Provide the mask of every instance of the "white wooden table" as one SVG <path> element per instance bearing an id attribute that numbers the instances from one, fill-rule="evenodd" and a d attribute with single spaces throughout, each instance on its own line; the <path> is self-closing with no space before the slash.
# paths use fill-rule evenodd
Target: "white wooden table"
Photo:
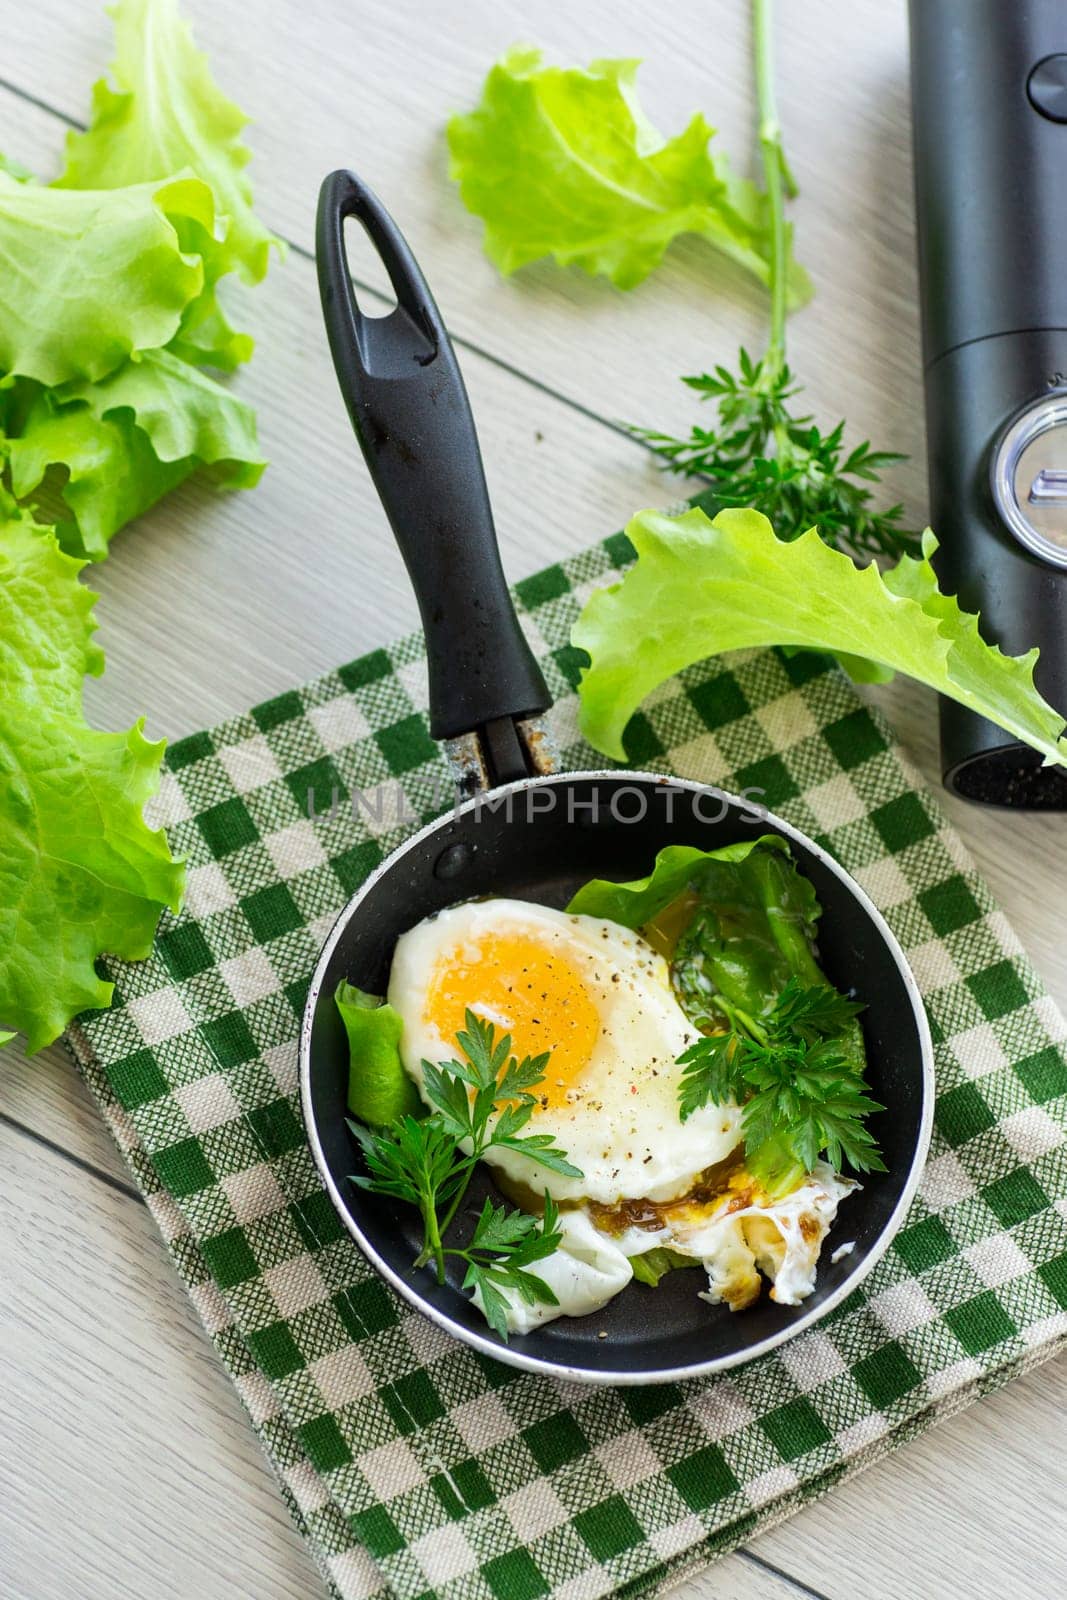
<path id="1" fill-rule="evenodd" d="M 634 509 L 672 497 L 643 451 L 612 426 L 615 418 L 682 427 L 694 411 L 677 378 L 761 338 L 762 297 L 696 242 L 683 243 L 645 287 L 628 295 L 545 267 L 503 283 L 480 254 L 479 231 L 446 179 L 442 127 L 450 110 L 472 103 L 487 65 L 511 41 L 533 38 L 560 62 L 639 54 L 647 110 L 670 133 L 703 108 L 743 167 L 752 123 L 744 0 L 597 0 L 525 7 L 511 0 L 187 0 L 220 80 L 251 114 L 256 194 L 263 218 L 294 245 L 287 263 L 239 304 L 259 348 L 238 386 L 258 407 L 270 469 L 257 492 L 220 499 L 187 487 L 121 537 L 94 583 L 109 672 L 89 693 L 90 711 L 109 727 L 148 711 L 150 733 L 176 737 L 262 699 L 415 625 L 415 606 L 345 420 L 322 337 L 310 251 L 317 184 L 330 167 L 353 164 L 377 187 L 407 233 L 461 347 L 510 576 L 518 578 L 620 526 Z M 0 1588 L 7 1600 L 266 1600 L 319 1594 L 319 1582 L 231 1389 L 81 1083 L 58 1046 L 27 1063 L 8 1050 L 0 1066 Z M 791 356 L 823 421 L 846 415 L 855 434 L 911 453 L 890 486 L 921 520 L 925 493 L 908 139 L 906 38 L 902 0 L 782 0 L 780 26 L 780 104 L 803 195 L 796 209 L 799 253 L 815 274 L 817 299 L 791 326 Z M 1067 1451 L 1063 1450 L 1067 1363 L 1057 1361 L 962 1415 L 688 1585 L 688 1599 L 783 1600 L 797 1594 L 871 1600 L 902 1596 L 1062 1596 L 1067 1555 Z M 109 23 L 94 0 L 41 0 L 7 8 L 0 71 L 0 148 L 48 174 L 110 53 Z M 1067 841 L 1059 818 L 1001 817 L 945 802 L 1061 1004 L 1067 1001 Z M 936 785 L 935 708 L 929 695 L 898 685 L 881 695 L 905 743 Z"/>

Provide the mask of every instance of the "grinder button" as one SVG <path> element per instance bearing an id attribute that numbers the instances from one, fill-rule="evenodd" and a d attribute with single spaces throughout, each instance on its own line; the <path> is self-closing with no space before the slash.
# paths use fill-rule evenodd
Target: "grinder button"
<path id="1" fill-rule="evenodd" d="M 992 464 L 992 491 L 997 510 L 1014 537 L 1033 555 L 1053 565 L 1067 569 L 1067 391 L 1055 391 L 1030 406 L 1009 424 L 995 449 Z"/>
<path id="2" fill-rule="evenodd" d="M 1037 111 L 1050 120 L 1060 123 L 1067 123 L 1067 53 L 1058 53 L 1047 56 L 1035 65 L 1028 78 L 1027 91 L 1031 103 Z"/>

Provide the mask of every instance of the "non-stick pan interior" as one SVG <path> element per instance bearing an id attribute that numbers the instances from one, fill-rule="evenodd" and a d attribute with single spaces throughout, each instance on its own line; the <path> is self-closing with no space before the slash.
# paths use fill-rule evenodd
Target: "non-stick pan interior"
<path id="1" fill-rule="evenodd" d="M 348 1049 L 331 995 L 341 977 L 380 994 L 385 988 L 397 936 L 431 913 L 468 897 L 498 894 L 560 907 L 591 877 L 627 879 L 646 875 L 658 850 L 669 843 L 711 848 L 768 831 L 785 833 L 823 908 L 819 936 L 820 959 L 832 983 L 862 999 L 872 1093 L 888 1108 L 871 1121 L 889 1170 L 865 1179 L 862 1191 L 845 1200 L 822 1254 L 815 1295 L 798 1308 L 777 1307 L 765 1294 L 754 1308 L 735 1314 L 697 1299 L 705 1281 L 699 1269 L 669 1273 L 656 1288 L 634 1283 L 602 1310 L 584 1319 L 562 1318 L 510 1343 L 513 1352 L 621 1383 L 716 1362 L 730 1363 L 817 1313 L 859 1271 L 890 1223 L 912 1175 L 923 1133 L 925 1090 L 924 1032 L 899 955 L 854 887 L 827 858 L 781 824 L 709 792 L 646 776 L 567 775 L 510 791 L 510 804 L 504 800 L 446 817 L 392 856 L 340 920 L 309 998 L 303 1043 L 308 1118 L 342 1207 L 374 1252 L 440 1317 L 483 1338 L 490 1337 L 484 1321 L 455 1283 L 437 1286 L 428 1270 L 410 1269 L 417 1246 L 414 1212 L 357 1189 L 347 1180 L 360 1163 L 344 1121 Z M 481 1189 L 472 1188 L 472 1206 L 493 1188 L 487 1176 L 479 1175 Z M 849 1242 L 855 1247 L 834 1264 L 833 1250 Z"/>

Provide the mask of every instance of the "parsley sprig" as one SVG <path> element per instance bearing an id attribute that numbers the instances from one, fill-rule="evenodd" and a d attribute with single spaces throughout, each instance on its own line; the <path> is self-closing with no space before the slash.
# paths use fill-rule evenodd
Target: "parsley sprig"
<path id="1" fill-rule="evenodd" d="M 679 1090 L 679 1111 L 682 1122 L 703 1104 L 733 1101 L 741 1105 L 747 1168 L 769 1186 L 785 1190 L 824 1154 L 837 1170 L 847 1163 L 860 1172 L 886 1170 L 876 1143 L 863 1119 L 884 1107 L 870 1097 L 861 1072 L 843 1049 L 842 1038 L 862 1007 L 827 985 L 806 986 L 793 977 L 786 983 L 770 1016 L 759 1018 L 719 1002 L 730 1021 L 729 1030 L 701 1037 L 678 1058 L 684 1069 Z"/>
<path id="2" fill-rule="evenodd" d="M 514 1289 L 528 1306 L 542 1302 L 558 1305 L 557 1296 L 541 1277 L 527 1270 L 529 1266 L 551 1254 L 560 1244 L 562 1236 L 558 1228 L 558 1212 L 552 1198 L 546 1193 L 542 1221 L 527 1213 L 494 1206 L 490 1198 L 486 1199 L 470 1245 L 466 1250 L 445 1252 L 459 1256 L 468 1263 L 463 1286 L 479 1293 L 485 1316 L 490 1326 L 506 1340 L 508 1304 L 499 1289 Z"/>
<path id="3" fill-rule="evenodd" d="M 543 1080 L 550 1054 L 519 1059 L 511 1053 L 511 1035 L 497 1036 L 493 1025 L 467 1009 L 464 1028 L 455 1037 L 463 1059 L 422 1063 L 424 1093 L 433 1110 L 425 1120 L 407 1115 L 383 1130 L 371 1130 L 351 1120 L 348 1125 L 360 1144 L 367 1171 L 351 1179 L 357 1186 L 417 1206 L 423 1222 L 423 1241 L 414 1266 L 434 1262 L 439 1282 L 444 1282 L 447 1258 L 456 1258 L 467 1266 L 462 1286 L 478 1292 L 489 1325 L 505 1340 L 507 1303 L 500 1289 L 511 1288 L 527 1303 L 559 1303 L 548 1284 L 528 1268 L 553 1252 L 561 1242 L 557 1208 L 546 1192 L 542 1219 L 486 1200 L 469 1243 L 461 1247 L 445 1242 L 478 1163 L 490 1148 L 513 1150 L 547 1169 L 568 1177 L 583 1177 L 547 1133 L 522 1135 L 539 1097 L 533 1092 Z"/>
<path id="4" fill-rule="evenodd" d="M 826 542 L 861 558 L 919 553 L 919 532 L 902 527 L 903 507 L 898 503 L 882 510 L 874 506 L 872 489 L 887 466 L 904 458 L 899 453 L 873 449 L 868 440 L 846 449 L 843 420 L 828 431 L 821 431 L 812 415 L 799 413 L 790 403 L 802 391 L 785 360 L 784 329 L 777 343 L 773 338 L 763 359 L 756 360 L 742 347 L 736 373 L 719 364 L 712 372 L 686 376 L 682 381 L 703 399 L 716 402 L 718 424 L 709 428 L 694 424 L 688 436 L 680 438 L 651 429 L 633 429 L 673 471 L 705 481 L 714 491 L 718 507 L 752 507 L 767 516 L 782 539 L 791 540 L 814 525 Z"/>
<path id="5" fill-rule="evenodd" d="M 826 542 L 859 557 L 919 555 L 920 533 L 901 526 L 903 508 L 898 504 L 882 510 L 874 507 L 872 489 L 885 467 L 903 458 L 896 453 L 873 449 L 867 440 L 846 450 L 843 420 L 826 432 L 793 404 L 801 390 L 786 362 L 786 323 L 791 236 L 784 203 L 798 192 L 785 157 L 774 92 L 771 35 L 772 0 L 752 0 L 760 145 L 764 175 L 769 240 L 770 329 L 766 353 L 756 361 L 742 348 L 736 373 L 723 366 L 682 380 L 718 410 L 717 425 L 707 429 L 694 425 L 688 437 L 679 438 L 655 430 L 633 429 L 671 469 L 709 482 L 721 507 L 748 506 L 765 513 L 782 539 L 793 539 L 814 525 Z"/>

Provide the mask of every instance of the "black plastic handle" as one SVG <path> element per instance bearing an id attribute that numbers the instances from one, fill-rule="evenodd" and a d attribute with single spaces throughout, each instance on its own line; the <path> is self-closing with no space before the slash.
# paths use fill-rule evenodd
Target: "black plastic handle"
<path id="1" fill-rule="evenodd" d="M 428 653 L 431 733 L 437 739 L 457 738 L 505 718 L 520 719 L 545 711 L 552 702 L 544 678 L 519 626 L 502 569 L 477 437 L 466 391 L 444 323 L 405 240 L 378 198 L 352 173 L 341 169 L 325 179 L 320 192 L 317 225 L 317 264 L 322 305 L 334 366 L 356 435 L 408 570 L 419 606 Z M 351 281 L 344 242 L 344 222 L 357 217 L 387 270 L 398 303 L 384 319 L 362 314 Z"/>

